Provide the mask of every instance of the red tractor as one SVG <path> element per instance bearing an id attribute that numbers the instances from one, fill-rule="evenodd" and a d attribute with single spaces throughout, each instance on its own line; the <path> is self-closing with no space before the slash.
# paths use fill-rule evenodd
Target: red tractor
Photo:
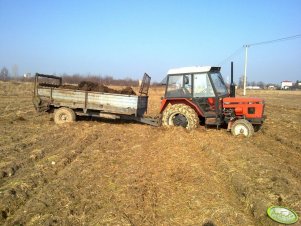
<path id="1" fill-rule="evenodd" d="M 219 127 L 227 124 L 227 128 L 234 136 L 243 135 L 247 137 L 252 136 L 255 130 L 261 126 L 265 118 L 263 114 L 265 104 L 263 99 L 257 98 L 249 98 L 235 97 L 235 87 L 233 83 L 233 63 L 231 69 L 231 77 L 230 94 L 220 73 L 220 67 L 187 67 L 169 70 L 167 77 L 165 94 L 163 100 L 162 98 L 160 113 L 162 113 L 162 126 L 181 126 L 190 129 L 198 127 L 202 122 L 205 126 L 212 125 Z"/>

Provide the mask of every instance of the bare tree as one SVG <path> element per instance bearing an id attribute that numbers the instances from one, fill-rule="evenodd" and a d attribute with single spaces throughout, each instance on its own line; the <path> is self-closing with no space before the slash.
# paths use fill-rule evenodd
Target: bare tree
<path id="1" fill-rule="evenodd" d="M 243 75 L 239 78 L 238 87 L 239 88 L 243 88 L 244 84 L 244 76 Z"/>
<path id="2" fill-rule="evenodd" d="M 9 73 L 7 68 L 5 67 L 3 67 L 0 72 L 0 80 L 6 81 L 8 79 L 8 75 Z"/>
<path id="3" fill-rule="evenodd" d="M 256 86 L 256 82 L 254 81 L 251 82 L 247 84 L 251 86 Z"/>
<path id="4" fill-rule="evenodd" d="M 257 81 L 257 86 L 258 86 L 263 89 L 265 88 L 265 83 L 261 81 L 259 81 L 258 83 Z"/>

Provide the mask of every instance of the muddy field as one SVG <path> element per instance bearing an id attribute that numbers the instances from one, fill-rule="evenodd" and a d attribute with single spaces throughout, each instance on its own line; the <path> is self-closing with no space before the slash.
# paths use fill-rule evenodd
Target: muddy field
<path id="1" fill-rule="evenodd" d="M 282 205 L 293 209 L 301 216 L 301 91 L 250 91 L 247 95 L 265 98 L 267 119 L 262 129 L 249 139 L 234 137 L 225 130 L 207 129 L 203 127 L 190 131 L 180 128 L 158 128 L 131 122 L 100 120 L 89 118 L 81 118 L 75 123 L 64 125 L 55 125 L 51 114 L 35 112 L 31 99 L 33 87 L 32 83 L 0 82 L 0 225 L 168 225 L 237 226 L 280 225 L 266 217 L 266 208 L 272 205 Z M 150 90 L 149 116 L 157 116 L 163 89 L 154 88 Z M 300 221 L 294 225 L 301 225 Z"/>

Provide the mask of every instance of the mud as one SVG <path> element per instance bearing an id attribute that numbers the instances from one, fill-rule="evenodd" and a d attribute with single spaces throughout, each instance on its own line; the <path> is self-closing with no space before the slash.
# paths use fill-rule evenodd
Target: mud
<path id="1" fill-rule="evenodd" d="M 109 87 L 99 83 L 96 83 L 88 81 L 81 81 L 77 86 L 73 85 L 65 85 L 59 86 L 59 88 L 68 89 L 78 90 L 91 91 L 109 93 L 123 94 L 130 95 L 136 95 L 135 91 L 130 87 L 126 87 L 120 90 L 113 89 Z"/>
<path id="2" fill-rule="evenodd" d="M 63 125 L 55 125 L 51 113 L 36 113 L 31 102 L 33 86 L 31 83 L 0 83 L 0 225 L 161 225 L 270 226 L 279 225 L 267 217 L 266 210 L 270 205 L 282 205 L 293 209 L 301 216 L 301 101 L 301 92 L 275 91 L 249 91 L 247 95 L 266 98 L 266 113 L 268 118 L 262 128 L 250 139 L 236 138 L 224 129 L 219 130 L 201 127 L 192 131 L 179 128 L 164 129 L 129 122 L 81 118 L 75 123 Z M 148 117 L 153 117 L 158 114 L 160 106 L 160 98 L 164 92 L 163 88 L 151 88 L 150 92 Z M 300 221 L 294 225 L 300 225 Z"/>

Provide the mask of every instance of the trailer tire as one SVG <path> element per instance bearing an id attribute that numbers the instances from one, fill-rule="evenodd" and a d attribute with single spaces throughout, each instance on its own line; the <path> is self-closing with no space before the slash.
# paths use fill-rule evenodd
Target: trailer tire
<path id="1" fill-rule="evenodd" d="M 237 119 L 233 124 L 231 128 L 231 132 L 234 136 L 243 135 L 246 137 L 251 137 L 254 133 L 254 128 L 252 124 L 248 121 L 244 119 Z"/>
<path id="2" fill-rule="evenodd" d="M 57 124 L 61 124 L 69 122 L 73 122 L 76 121 L 76 117 L 75 113 L 72 109 L 63 107 L 60 108 L 55 110 L 54 113 L 54 122 Z"/>
<path id="3" fill-rule="evenodd" d="M 41 101 L 40 97 L 36 96 L 34 97 L 33 97 L 32 101 L 36 110 L 38 111 L 39 109 L 40 103 L 41 105 Z"/>
<path id="4" fill-rule="evenodd" d="M 181 126 L 187 129 L 193 129 L 198 127 L 199 125 L 199 118 L 197 114 L 194 110 L 194 109 L 187 105 L 183 104 L 176 104 L 168 106 L 165 110 L 164 110 L 162 118 L 162 125 L 165 126 Z"/>

